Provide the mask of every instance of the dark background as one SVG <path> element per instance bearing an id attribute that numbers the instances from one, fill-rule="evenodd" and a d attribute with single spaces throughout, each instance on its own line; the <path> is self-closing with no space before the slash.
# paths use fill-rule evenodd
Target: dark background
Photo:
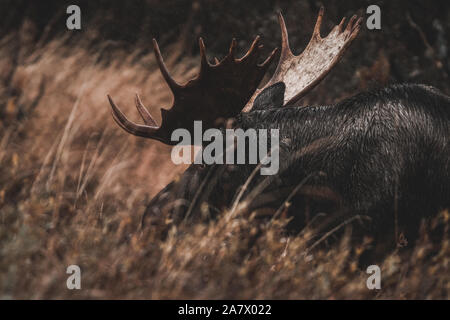
<path id="1" fill-rule="evenodd" d="M 27 32 L 31 40 L 41 44 L 55 37 L 66 36 L 67 47 L 84 46 L 95 52 L 101 45 L 107 48 L 102 55 L 102 62 L 107 63 L 113 60 L 115 51 L 135 52 L 136 49 L 144 54 L 152 49 L 151 38 L 156 37 L 163 48 L 169 44 L 179 42 L 184 55 L 198 55 L 197 39 L 201 35 L 205 40 L 209 55 L 221 57 L 227 52 L 230 40 L 234 37 L 238 38 L 239 49 L 242 54 L 257 34 L 262 35 L 267 54 L 279 44 L 280 36 L 276 13 L 279 9 L 283 12 L 290 35 L 290 42 L 294 52 L 299 54 L 309 40 L 320 5 L 325 5 L 325 15 L 322 27 L 322 37 L 344 16 L 350 17 L 354 12 L 367 18 L 366 9 L 370 4 L 377 4 L 381 9 L 382 30 L 368 30 L 365 26 L 365 20 L 360 34 L 341 62 L 326 81 L 326 92 L 318 88 L 305 101 L 328 103 L 354 92 L 356 87 L 360 89 L 396 82 L 417 82 L 433 85 L 449 94 L 448 77 L 449 73 L 450 5 L 448 1 L 317 1 L 310 0 L 282 1 L 261 0 L 257 1 L 200 1 L 168 0 L 164 1 L 146 0 L 118 1 L 58 1 L 54 0 L 36 1 L 2 0 L 0 4 L 1 18 L 0 38 L 22 27 L 25 20 L 32 23 Z M 70 32 L 64 27 L 67 16 L 65 10 L 69 4 L 78 4 L 82 13 L 82 31 Z"/>

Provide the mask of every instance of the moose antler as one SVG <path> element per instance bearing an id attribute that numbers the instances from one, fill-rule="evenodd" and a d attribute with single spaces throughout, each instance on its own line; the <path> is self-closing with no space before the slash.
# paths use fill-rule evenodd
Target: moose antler
<path id="1" fill-rule="evenodd" d="M 162 123 L 160 127 L 141 102 L 140 98 L 136 94 L 136 106 L 146 125 L 140 125 L 128 120 L 108 95 L 114 120 L 125 130 L 134 135 L 155 139 L 171 145 L 177 143 L 170 140 L 173 130 L 183 128 L 193 132 L 193 125 L 195 120 L 202 120 L 203 129 L 217 127 L 221 121 L 235 116 L 241 112 L 248 112 L 252 108 L 254 100 L 263 89 L 279 82 L 284 82 L 286 89 L 284 99 L 284 105 L 289 105 L 295 103 L 321 81 L 335 65 L 343 54 L 345 50 L 357 35 L 361 24 L 361 17 L 356 22 L 356 14 L 352 17 L 344 30 L 345 17 L 324 39 L 320 35 L 320 29 L 324 11 L 321 6 L 311 40 L 300 56 L 294 56 L 289 47 L 288 36 L 284 20 L 280 12 L 278 17 L 280 22 L 282 37 L 282 48 L 279 62 L 274 74 L 267 84 L 261 89 L 256 89 L 273 59 L 277 50 L 273 50 L 269 57 L 261 64 L 256 63 L 262 47 L 259 43 L 259 36 L 256 37 L 247 53 L 239 60 L 233 56 L 237 41 L 232 40 L 229 52 L 221 62 L 216 57 L 214 66 L 208 62 L 204 43 L 201 37 L 199 41 L 201 61 L 200 71 L 196 78 L 189 81 L 184 85 L 178 84 L 170 75 L 164 63 L 156 40 L 153 39 L 154 51 L 158 65 L 164 78 L 174 95 L 174 101 L 171 110 L 161 109 Z"/>
<path id="2" fill-rule="evenodd" d="M 283 17 L 280 12 L 278 16 L 281 29 L 282 39 L 282 45 L 279 63 L 273 76 L 263 88 L 257 89 L 247 104 L 243 111 L 245 112 L 251 110 L 254 100 L 262 90 L 278 82 L 284 82 L 286 88 L 284 100 L 284 105 L 290 105 L 295 103 L 313 88 L 327 75 L 342 56 L 344 52 L 357 35 L 360 29 L 362 18 L 356 20 L 357 16 L 353 15 L 344 30 L 345 17 L 341 20 L 340 24 L 334 27 L 327 37 L 323 38 L 320 35 L 320 29 L 325 8 L 321 7 L 318 16 L 311 39 L 303 52 L 297 56 L 293 54 L 289 46 L 288 35 Z"/>
<path id="3" fill-rule="evenodd" d="M 263 45 L 259 45 L 260 39 L 257 35 L 246 55 L 239 59 L 234 58 L 234 53 L 236 46 L 236 39 L 232 40 L 229 52 L 226 57 L 219 62 L 216 57 L 214 66 L 207 61 L 205 46 L 201 37 L 199 41 L 201 61 L 200 71 L 196 78 L 189 81 L 184 85 L 178 84 L 170 75 L 163 61 L 157 41 L 153 38 L 154 53 L 161 72 L 174 96 L 173 107 L 169 110 L 161 109 L 162 122 L 160 127 L 141 102 L 140 98 L 136 94 L 136 106 L 146 125 L 139 125 L 129 120 L 120 110 L 108 94 L 108 98 L 111 105 L 113 118 L 123 129 L 134 135 L 155 139 L 170 145 L 178 143 L 170 140 L 171 134 L 175 129 L 184 128 L 192 133 L 194 120 L 202 120 L 203 130 L 217 126 L 221 119 L 225 120 L 239 114 L 256 89 L 274 57 L 277 48 L 271 54 L 263 63 L 258 64 L 257 60 Z"/>

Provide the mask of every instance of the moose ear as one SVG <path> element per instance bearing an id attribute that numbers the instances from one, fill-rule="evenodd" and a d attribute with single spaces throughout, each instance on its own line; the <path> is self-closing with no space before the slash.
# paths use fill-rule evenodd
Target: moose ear
<path id="1" fill-rule="evenodd" d="M 285 88 L 285 84 L 282 82 L 278 82 L 264 89 L 256 98 L 253 105 L 252 111 L 257 110 L 263 110 L 277 108 L 282 107 L 284 100 Z"/>

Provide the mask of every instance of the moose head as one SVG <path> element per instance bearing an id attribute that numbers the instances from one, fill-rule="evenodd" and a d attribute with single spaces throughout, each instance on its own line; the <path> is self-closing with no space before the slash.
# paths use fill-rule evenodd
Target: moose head
<path id="1" fill-rule="evenodd" d="M 298 56 L 294 56 L 289 46 L 288 35 L 283 17 L 280 12 L 278 16 L 282 37 L 281 53 L 277 68 L 272 77 L 263 88 L 257 89 L 269 66 L 273 60 L 278 49 L 274 49 L 268 58 L 263 63 L 257 63 L 262 47 L 259 36 L 256 37 L 247 53 L 241 58 L 235 58 L 236 39 L 232 40 L 229 52 L 220 62 L 216 59 L 215 64 L 211 64 L 207 59 L 204 41 L 200 37 L 199 42 L 201 61 L 200 72 L 195 78 L 182 85 L 178 84 L 170 75 L 164 63 L 157 41 L 153 38 L 154 53 L 162 75 L 172 92 L 174 97 L 173 105 L 169 110 L 161 109 L 162 121 L 160 127 L 143 105 L 140 99 L 136 94 L 136 107 L 144 121 L 144 125 L 140 125 L 128 120 L 108 95 L 113 117 L 119 126 L 129 133 L 134 135 L 157 140 L 169 145 L 177 144 L 169 138 L 176 128 L 185 128 L 193 133 L 193 125 L 195 120 L 202 121 L 204 129 L 212 128 L 224 123 L 225 119 L 233 118 L 242 112 L 250 112 L 257 97 L 267 88 L 277 83 L 284 83 L 285 87 L 283 106 L 292 105 L 312 89 L 327 75 L 342 56 L 346 49 L 357 35 L 361 24 L 361 19 L 354 15 L 345 28 L 345 17 L 324 39 L 319 35 L 324 11 L 321 7 L 311 39 L 303 53 Z"/>

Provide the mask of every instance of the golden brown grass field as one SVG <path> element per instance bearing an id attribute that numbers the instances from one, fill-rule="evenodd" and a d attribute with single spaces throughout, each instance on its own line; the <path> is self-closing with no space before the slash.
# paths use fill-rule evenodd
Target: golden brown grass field
<path id="1" fill-rule="evenodd" d="M 162 188 L 185 169 L 170 162 L 170 148 L 157 142 L 134 137 L 123 132 L 114 122 L 110 114 L 106 94 L 111 93 L 117 102 L 132 119 L 139 120 L 131 102 L 135 92 L 139 92 L 152 113 L 159 116 L 158 106 L 169 106 L 171 95 L 159 72 L 152 54 L 140 55 L 117 51 L 111 63 L 105 64 L 93 53 L 82 45 L 66 46 L 64 38 L 58 37 L 45 43 L 27 42 L 27 26 L 26 22 L 18 31 L 0 39 L 0 261 L 0 299 L 131 299 L 450 299 L 449 241 L 448 232 L 450 213 L 445 211 L 438 214 L 432 224 L 422 229 L 421 237 L 413 247 L 401 248 L 389 253 L 380 263 L 382 278 L 382 290 L 368 290 L 366 286 L 367 273 L 357 266 L 359 256 L 372 245 L 368 239 L 354 248 L 350 244 L 350 229 L 332 246 L 320 246 L 309 251 L 313 230 L 304 230 L 297 235 L 287 235 L 284 229 L 285 219 L 281 218 L 266 224 L 238 214 L 229 219 L 225 211 L 218 219 L 202 224 L 172 226 L 167 237 L 162 240 L 160 228 L 153 225 L 141 230 L 140 222 L 146 203 Z M 177 80 L 187 80 L 197 72 L 198 57 L 184 56 L 175 45 L 164 47 L 165 60 Z M 66 267 L 73 264 L 80 265 L 82 273 L 81 290 L 68 290 L 66 286 Z M 445 230 L 443 238 L 437 243 L 432 243 L 429 236 L 435 228 Z M 21 44 L 19 56 L 14 44 L 18 36 Z"/>

